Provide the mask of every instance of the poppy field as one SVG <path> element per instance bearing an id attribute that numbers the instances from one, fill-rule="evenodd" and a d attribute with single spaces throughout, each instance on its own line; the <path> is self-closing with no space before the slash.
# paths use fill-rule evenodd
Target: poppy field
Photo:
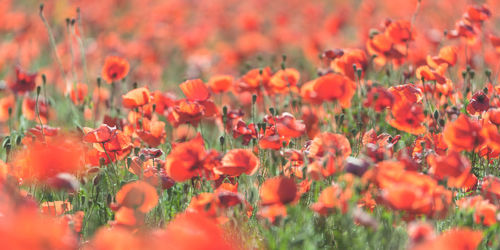
<path id="1" fill-rule="evenodd" d="M 494 0 L 349 0 L 242 0 L 65 0 L 59 1 L 1 0 L 0 13 L 0 249 L 441 249 L 500 249 L 500 82 L 500 1 Z"/>

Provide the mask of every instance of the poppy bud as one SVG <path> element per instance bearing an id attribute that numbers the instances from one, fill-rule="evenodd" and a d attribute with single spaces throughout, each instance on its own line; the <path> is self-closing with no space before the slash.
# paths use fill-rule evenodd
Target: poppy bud
<path id="1" fill-rule="evenodd" d="M 41 86 L 37 86 L 37 95 L 38 97 L 41 91 Z"/>
<path id="2" fill-rule="evenodd" d="M 471 71 L 471 66 L 469 65 L 466 66 L 466 71 L 469 72 Z"/>
<path id="3" fill-rule="evenodd" d="M 444 119 L 440 119 L 439 121 L 439 125 L 442 127 L 446 126 L 445 125 L 445 120 Z"/>
<path id="4" fill-rule="evenodd" d="M 70 24 L 70 18 L 66 18 L 65 21 L 66 21 L 66 25 L 69 26 Z"/>
<path id="5" fill-rule="evenodd" d="M 439 116 L 439 113 L 437 109 L 436 111 L 435 111 L 433 116 L 435 120 L 438 120 Z"/>
<path id="6" fill-rule="evenodd" d="M 131 168 L 130 167 L 132 163 L 132 158 L 128 157 L 127 160 L 127 168 Z"/>
<path id="7" fill-rule="evenodd" d="M 112 198 L 111 194 L 108 194 L 107 197 L 106 201 L 107 199 L 107 203 L 108 205 L 111 204 L 112 200 Z"/>
<path id="8" fill-rule="evenodd" d="M 474 69 L 473 71 L 472 69 L 469 73 L 469 74 L 472 80 L 473 78 L 474 80 L 475 73 Z"/>
<path id="9" fill-rule="evenodd" d="M 228 109 L 227 106 L 224 106 L 223 109 L 223 115 L 226 116 L 227 116 Z"/>
<path id="10" fill-rule="evenodd" d="M 8 110 L 8 114 L 10 118 L 12 114 L 12 107 L 9 107 Z"/>
<path id="11" fill-rule="evenodd" d="M 44 86 L 46 83 L 46 76 L 47 75 L 43 74 L 42 74 L 41 78 L 42 76 L 42 82 Z"/>
<path id="12" fill-rule="evenodd" d="M 44 6 L 43 2 L 41 5 L 40 3 L 39 10 L 41 12 L 43 12 Z"/>
<path id="13" fill-rule="evenodd" d="M 490 76 L 491 78 L 491 70 L 490 69 L 486 69 L 485 72 L 485 74 L 489 80 Z"/>
<path id="14" fill-rule="evenodd" d="M 467 71 L 462 71 L 462 76 L 465 80 L 467 73 Z"/>
<path id="15" fill-rule="evenodd" d="M 134 89 L 138 88 L 138 84 L 139 83 L 135 82 L 133 84 L 133 89 Z"/>
<path id="16" fill-rule="evenodd" d="M 352 65 L 354 71 L 356 72 L 357 70 L 357 66 L 354 62 Z"/>
<path id="17" fill-rule="evenodd" d="M 8 146 L 10 149 L 10 137 L 8 136 L 6 137 L 5 138 L 2 144 L 2 148 L 6 148 L 6 150 Z"/>
<path id="18" fill-rule="evenodd" d="M 255 104 L 257 100 L 257 96 L 258 95 L 254 94 L 252 96 L 252 104 Z"/>
<path id="19" fill-rule="evenodd" d="M 223 136 L 222 135 L 219 139 L 221 146 L 224 146 L 225 142 L 225 137 Z"/>
<path id="20" fill-rule="evenodd" d="M 97 85 L 99 89 L 101 86 L 101 79 L 99 76 L 97 79 Z"/>
<path id="21" fill-rule="evenodd" d="M 152 112 L 154 113 L 156 109 L 156 104 L 153 104 L 152 107 Z"/>
<path id="22" fill-rule="evenodd" d="M 272 115 L 274 115 L 274 109 L 275 108 L 271 107 L 270 106 L 269 111 L 271 114 Z"/>
<path id="23" fill-rule="evenodd" d="M 360 67 L 359 70 L 358 68 L 356 72 L 359 80 L 360 77 L 361 78 L 362 73 L 362 69 Z"/>
<path id="24" fill-rule="evenodd" d="M 488 93 L 488 89 L 486 86 L 483 90 L 484 94 L 487 95 Z"/>

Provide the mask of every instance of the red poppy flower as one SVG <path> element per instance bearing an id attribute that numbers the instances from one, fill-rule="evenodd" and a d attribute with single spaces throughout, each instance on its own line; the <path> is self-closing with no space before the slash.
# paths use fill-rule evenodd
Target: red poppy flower
<path id="1" fill-rule="evenodd" d="M 427 56 L 427 64 L 431 67 L 435 69 L 439 67 L 439 65 L 443 64 L 444 63 L 448 64 L 448 66 L 453 66 L 456 64 L 458 56 L 457 53 L 457 47 L 453 46 L 445 46 L 440 49 L 438 56 L 435 57 Z"/>
<path id="2" fill-rule="evenodd" d="M 192 102 L 184 99 L 178 101 L 176 105 L 172 108 L 168 116 L 169 121 L 175 128 L 181 124 L 190 124 L 194 126 L 197 126 L 201 119 L 205 114 L 206 110 L 204 106 L 196 102 Z"/>
<path id="3" fill-rule="evenodd" d="M 333 212 L 335 208 L 339 208 L 340 206 L 341 201 L 340 200 L 340 196 L 342 191 L 338 185 L 334 185 L 326 188 L 320 193 L 319 197 L 317 202 L 311 205 L 311 209 L 321 215 L 327 215 Z"/>
<path id="4" fill-rule="evenodd" d="M 387 90 L 382 87 L 375 87 L 370 90 L 370 91 L 367 95 L 367 96 L 363 104 L 364 104 L 365 107 L 373 107 L 373 108 L 376 112 L 380 112 L 387 108 L 391 108 L 395 101 L 395 98 L 393 94 Z"/>
<path id="5" fill-rule="evenodd" d="M 268 179 L 262 184 L 260 192 L 261 204 L 266 206 L 269 205 L 274 205 L 278 204 L 283 205 L 293 202 L 297 197 L 297 186 L 294 180 L 286 177 L 274 177 L 269 179 Z"/>
<path id="6" fill-rule="evenodd" d="M 122 101 L 123 105 L 125 108 L 134 109 L 143 106 L 147 104 L 151 101 L 151 96 L 150 91 L 146 88 L 143 87 L 141 88 L 134 89 L 122 96 Z"/>
<path id="7" fill-rule="evenodd" d="M 475 231 L 468 229 L 451 229 L 446 231 L 439 236 L 435 238 L 421 243 L 412 248 L 412 250 L 440 249 L 446 250 L 459 249 L 477 249 L 482 240 L 484 234 L 480 231 Z"/>
<path id="8" fill-rule="evenodd" d="M 112 139 L 112 138 L 116 133 L 117 130 L 116 127 L 111 127 L 105 124 L 103 124 L 98 128 L 93 130 L 90 128 L 84 128 L 85 135 L 83 138 L 84 141 L 91 143 L 101 143 L 106 142 Z"/>
<path id="9" fill-rule="evenodd" d="M 482 22 L 490 18 L 491 14 L 491 12 L 487 6 L 485 5 L 479 6 L 475 6 L 469 5 L 471 6 L 468 6 L 466 11 L 464 15 L 464 18 L 472 22 Z"/>
<path id="10" fill-rule="evenodd" d="M 315 80 L 314 86 L 313 88 L 317 96 L 320 100 L 327 101 L 332 101 L 337 100 L 343 108 L 348 108 L 351 104 L 351 100 L 355 93 L 356 85 L 354 81 L 345 76 L 338 74 L 328 74 Z"/>
<path id="11" fill-rule="evenodd" d="M 263 69 L 254 69 L 249 71 L 243 76 L 241 78 L 238 82 L 237 80 L 235 87 L 238 92 L 249 91 L 249 92 L 258 91 L 261 86 L 266 86 L 272 74 L 271 69 L 267 67 Z"/>
<path id="12" fill-rule="evenodd" d="M 16 166 L 16 175 L 28 180 L 35 181 L 45 181 L 62 173 L 66 173 L 75 174 L 82 169 L 84 160 L 82 153 L 84 149 L 79 140 L 69 135 L 59 135 L 50 140 L 35 142 L 26 146 L 23 150 L 19 151 L 15 156 L 14 166 Z"/>
<path id="13" fill-rule="evenodd" d="M 423 111 L 423 107 L 419 104 L 407 102 L 397 103 L 393 106 L 392 111 L 392 116 L 394 117 L 387 122 L 393 127 L 406 132 L 417 135 L 425 132 L 427 130 L 423 124 L 425 117 Z"/>
<path id="14" fill-rule="evenodd" d="M 232 149 L 223 157 L 221 162 L 221 166 L 215 167 L 214 171 L 219 174 L 223 174 L 231 176 L 238 176 L 244 173 L 248 175 L 252 175 L 258 170 L 259 164 L 259 160 L 251 151 L 244 149 Z"/>
<path id="15" fill-rule="evenodd" d="M 286 68 L 288 69 L 278 71 L 270 78 L 268 82 L 265 86 L 269 94 L 273 95 L 274 94 L 279 94 L 286 93 L 289 91 L 297 92 L 297 88 L 296 86 L 300 78 L 300 73 L 296 69 L 290 68 Z"/>
<path id="16" fill-rule="evenodd" d="M 456 120 L 447 124 L 444 129 L 443 133 L 446 144 L 450 147 L 458 151 L 464 151 L 462 150 L 470 151 L 481 145 L 485 142 L 485 138 L 480 133 L 481 129 L 481 125 L 476 121 L 469 118 L 462 113 Z"/>
<path id="17" fill-rule="evenodd" d="M 361 79 L 368 64 L 366 53 L 362 50 L 358 49 L 350 49 L 348 50 L 344 50 L 344 54 L 332 61 L 331 66 L 335 71 L 341 73 L 349 78 L 354 81 L 356 78 L 357 72 L 354 71 L 354 65 L 356 65 L 356 69 L 362 70 Z"/>
<path id="18" fill-rule="evenodd" d="M 127 75 L 129 71 L 130 66 L 128 62 L 124 59 L 116 56 L 109 56 L 107 57 L 106 57 L 104 65 L 102 69 L 102 76 L 104 80 L 108 83 L 119 81 L 125 78 Z"/>
<path id="19" fill-rule="evenodd" d="M 305 124 L 301 121 L 296 120 L 294 116 L 291 114 L 286 112 L 275 118 L 276 122 L 275 126 L 279 135 L 286 138 L 296 138 L 301 136 L 305 132 L 306 128 Z"/>
<path id="20" fill-rule="evenodd" d="M 158 195 L 155 188 L 149 184 L 145 182 L 141 181 L 137 181 L 130 183 L 126 184 L 120 189 L 116 195 L 116 202 L 121 206 L 140 211 L 141 213 L 146 213 L 157 205 L 158 201 Z"/>
<path id="21" fill-rule="evenodd" d="M 489 101 L 490 101 L 487 95 L 481 91 L 479 91 L 474 94 L 469 102 L 469 103 L 466 108 L 467 112 L 472 115 L 476 115 L 483 112 L 488 110 L 490 106 Z"/>
<path id="22" fill-rule="evenodd" d="M 149 119 L 145 118 L 142 121 L 142 129 L 135 130 L 137 134 L 148 146 L 152 147 L 156 147 L 165 141 L 166 136 L 165 127 L 165 123 L 161 121 L 150 121 Z"/>
<path id="23" fill-rule="evenodd" d="M 186 142 L 181 143 L 175 146 L 165 160 L 166 161 L 165 166 L 167 173 L 170 177 L 176 181 L 180 182 L 188 180 L 196 176 L 202 176 L 206 170 L 204 170 L 204 161 L 207 155 L 204 145 L 202 137 L 198 135 L 198 137 Z"/>
<path id="24" fill-rule="evenodd" d="M 459 153 L 455 151 L 451 151 L 445 156 L 438 156 L 430 155 L 428 159 L 430 167 L 430 171 L 437 180 L 441 180 L 447 178 L 448 186 L 458 188 L 466 187 L 467 188 L 471 188 L 465 186 L 467 179 L 470 174 L 471 166 L 468 160 L 463 156 Z M 472 186 L 475 184 L 474 182 Z"/>
<path id="25" fill-rule="evenodd" d="M 16 81 L 8 84 L 9 87 L 13 92 L 18 93 L 22 93 L 29 92 L 35 89 L 36 85 L 36 79 L 38 74 L 36 73 L 30 73 L 26 72 L 23 70 L 19 66 L 15 68 L 16 77 Z"/>
<path id="26" fill-rule="evenodd" d="M 192 212 L 187 212 L 177 215 L 168 225 L 164 232 L 160 234 L 158 244 L 159 248 L 177 249 L 181 250 L 198 249 L 203 249 L 209 247 L 214 249 L 225 250 L 238 249 L 237 242 L 227 241 L 228 237 L 221 228 L 219 228 L 213 219 L 206 217 L 204 213 Z"/>
<path id="27" fill-rule="evenodd" d="M 88 90 L 88 86 L 86 84 L 82 83 L 78 83 L 73 87 L 72 87 L 69 94 L 71 99 L 75 105 L 82 105 L 84 102 L 87 95 Z"/>
<path id="28" fill-rule="evenodd" d="M 392 41 L 394 43 L 399 44 L 403 44 L 414 39 L 415 34 L 414 33 L 410 22 L 405 20 L 400 20 L 395 22 L 391 22 L 387 28 L 386 27 L 385 33 Z"/>
<path id="29" fill-rule="evenodd" d="M 14 110 L 15 104 L 15 99 L 14 95 L 10 95 L 0 98 L 0 122 L 6 122 L 9 118 L 9 108 L 13 114 Z"/>
<path id="30" fill-rule="evenodd" d="M 211 77 L 208 83 L 209 86 L 211 90 L 215 93 L 222 93 L 228 91 L 232 86 L 234 82 L 234 77 L 227 75 L 218 75 Z"/>
<path id="31" fill-rule="evenodd" d="M 38 118 L 36 110 L 37 106 L 37 104 L 36 100 L 26 97 L 25 97 L 22 104 L 22 113 L 25 118 L 29 120 L 35 121 L 35 118 L 38 123 Z M 38 114 L 42 123 L 43 124 L 47 124 L 50 115 L 48 103 L 44 101 L 38 100 Z"/>
<path id="32" fill-rule="evenodd" d="M 209 97 L 210 99 L 210 93 L 206 85 L 199 79 L 195 79 L 193 80 L 188 80 L 180 84 L 179 86 L 189 101 L 200 101 L 198 102 L 206 101 Z"/>

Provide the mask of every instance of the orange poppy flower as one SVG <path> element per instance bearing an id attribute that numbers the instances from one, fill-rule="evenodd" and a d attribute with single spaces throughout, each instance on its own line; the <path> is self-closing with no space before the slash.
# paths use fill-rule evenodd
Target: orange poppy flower
<path id="1" fill-rule="evenodd" d="M 14 112 L 15 104 L 15 100 L 14 95 L 10 95 L 0 98 L 0 122 L 6 122 L 9 118 L 9 109 L 13 112 Z"/>
<path id="2" fill-rule="evenodd" d="M 149 184 L 145 182 L 141 181 L 137 181 L 130 183 L 126 184 L 120 189 L 116 195 L 116 202 L 121 206 L 137 210 L 143 213 L 146 213 L 157 205 L 158 201 L 158 195 L 155 188 Z"/>
<path id="3" fill-rule="evenodd" d="M 342 56 L 338 57 L 331 62 L 331 66 L 335 71 L 343 74 L 348 77 L 352 80 L 356 80 L 356 76 L 357 72 L 354 72 L 353 65 L 356 65 L 356 69 L 361 69 L 362 73 L 361 78 L 362 78 L 368 64 L 368 62 L 366 54 L 363 50 L 359 49 L 349 49 L 345 50 Z"/>
<path id="4" fill-rule="evenodd" d="M 90 164 L 92 166 L 100 166 L 101 164 L 106 165 L 116 160 L 116 158 L 114 154 L 106 154 L 106 153 L 93 148 L 87 151 L 86 150 L 85 159 L 86 163 Z"/>
<path id="5" fill-rule="evenodd" d="M 480 123 L 476 121 L 469 118 L 462 113 L 455 121 L 448 123 L 445 127 L 443 132 L 444 140 L 448 146 L 455 150 L 460 151 L 464 150 L 469 151 L 474 150 L 478 146 L 482 145 L 485 141 L 485 138 L 480 134 L 481 128 Z"/>
<path id="6" fill-rule="evenodd" d="M 272 73 L 271 69 L 268 67 L 261 69 L 253 69 L 249 71 L 237 81 L 235 87 L 238 92 L 249 91 L 249 92 L 258 91 L 261 86 L 266 86 L 271 77 Z"/>
<path id="7" fill-rule="evenodd" d="M 201 119 L 205 114 L 205 107 L 197 102 L 193 102 L 186 100 L 179 100 L 175 106 L 170 110 L 168 117 L 169 122 L 175 127 L 177 127 L 181 124 L 192 124 L 193 126 L 197 126 Z"/>
<path id="8" fill-rule="evenodd" d="M 66 173 L 75 174 L 82 169 L 84 160 L 82 153 L 84 149 L 79 139 L 69 135 L 59 135 L 48 140 L 40 142 L 37 141 L 28 145 L 22 150 L 16 153 L 15 157 L 14 166 L 16 166 L 17 175 L 25 179 L 33 181 L 45 181 L 62 173 Z"/>
<path id="9" fill-rule="evenodd" d="M 117 132 L 117 131 L 116 127 L 111 127 L 105 124 L 103 124 L 98 128 L 93 130 L 90 128 L 86 127 L 83 129 L 85 133 L 83 140 L 90 143 L 101 143 L 110 141 L 112 138 Z"/>
<path id="10" fill-rule="evenodd" d="M 136 234 L 127 228 L 123 227 L 100 227 L 97 231 L 91 240 L 88 244 L 88 249 L 103 250 L 116 250 L 128 248 L 133 249 L 140 249 L 145 247 L 144 241 Z"/>
<path id="11" fill-rule="evenodd" d="M 405 20 L 399 20 L 395 22 L 391 22 L 387 27 L 385 31 L 385 34 L 391 39 L 393 43 L 400 44 L 404 44 L 410 41 L 414 40 L 415 35 L 412 26 L 410 22 Z"/>
<path id="12" fill-rule="evenodd" d="M 334 185 L 326 188 L 322 191 L 321 192 L 317 202 L 311 205 L 311 209 L 321 215 L 327 215 L 331 213 L 335 208 L 339 208 L 340 206 L 341 201 L 340 200 L 340 196 L 342 191 L 338 185 Z"/>
<path id="13" fill-rule="evenodd" d="M 416 87 L 415 85 L 411 84 L 406 84 L 402 85 L 399 85 L 391 87 L 387 90 L 390 92 L 395 96 L 395 102 L 397 103 L 402 102 L 419 103 L 423 99 L 423 95 L 422 90 Z"/>
<path id="14" fill-rule="evenodd" d="M 69 94 L 71 99 L 75 105 L 83 105 L 84 102 L 87 95 L 88 90 L 88 86 L 86 84 L 82 83 L 78 83 L 74 86 L 76 87 L 71 87 Z"/>
<path id="15" fill-rule="evenodd" d="M 151 100 L 151 96 L 150 91 L 146 88 L 142 87 L 140 88 L 134 89 L 122 96 L 122 101 L 123 105 L 125 108 L 134 109 L 142 106 L 148 104 Z"/>
<path id="16" fill-rule="evenodd" d="M 130 66 L 128 62 L 123 58 L 115 56 L 109 56 L 107 57 L 106 57 L 104 65 L 102 69 L 102 76 L 105 81 L 110 84 L 110 83 L 119 81 L 125 78 L 129 72 Z"/>
<path id="17" fill-rule="evenodd" d="M 375 87 L 370 90 L 370 91 L 367 95 L 367 96 L 363 104 L 366 107 L 373 107 L 373 108 L 376 112 L 380 112 L 387 108 L 391 107 L 394 103 L 395 99 L 394 95 L 390 92 L 382 87 Z"/>
<path id="18" fill-rule="evenodd" d="M 351 149 L 350 144 L 348 140 L 344 135 L 340 134 L 335 134 L 327 132 L 323 132 L 315 137 L 312 142 L 309 148 L 308 153 L 309 151 L 308 157 L 321 157 L 329 155 L 337 156 L 341 158 L 347 158 L 351 153 Z"/>
<path id="19" fill-rule="evenodd" d="M 489 200 L 491 202 L 495 204 L 500 200 L 500 178 L 490 175 L 485 177 L 484 177 L 482 181 L 481 190 L 485 198 Z"/>
<path id="20" fill-rule="evenodd" d="M 483 238 L 483 233 L 480 231 L 475 231 L 468 229 L 451 229 L 446 231 L 434 239 L 428 240 L 419 244 L 412 248 L 412 250 L 440 249 L 444 250 L 465 249 L 477 249 Z"/>
<path id="21" fill-rule="evenodd" d="M 238 242 L 228 241 L 228 237 L 221 228 L 219 228 L 214 220 L 206 217 L 204 213 L 192 212 L 186 212 L 176 216 L 167 226 L 164 232 L 159 235 L 158 248 L 177 249 L 181 250 L 200 249 L 204 249 L 210 246 L 210 248 L 222 250 L 238 249 Z"/>
<path id="22" fill-rule="evenodd" d="M 430 166 L 430 173 L 438 180 L 442 180 L 447 178 L 447 182 L 449 187 L 461 188 L 471 188 L 477 183 L 468 183 L 471 170 L 471 166 L 468 160 L 463 156 L 459 153 L 455 151 L 449 151 L 446 156 L 437 156 L 431 155 L 427 158 Z M 471 178 L 476 178 L 475 177 L 470 177 Z"/>
<path id="23" fill-rule="evenodd" d="M 440 65 L 444 63 L 448 64 L 448 66 L 453 66 L 456 64 L 458 56 L 457 53 L 457 47 L 453 46 L 445 46 L 440 49 L 438 56 L 433 57 L 429 56 L 427 56 L 427 64 L 431 67 L 435 69 L 437 69 Z"/>
<path id="24" fill-rule="evenodd" d="M 284 205 L 288 204 L 292 202 L 296 199 L 298 195 L 297 190 L 298 192 L 297 186 L 294 180 L 286 177 L 278 177 L 280 176 L 268 179 L 262 184 L 260 192 L 261 204 L 265 206 L 270 205 L 274 205 L 279 204 Z"/>
<path id="25" fill-rule="evenodd" d="M 232 86 L 234 82 L 234 77 L 229 75 L 217 75 L 212 77 L 211 77 L 208 83 L 209 88 L 215 93 L 223 93 L 229 90 Z"/>
<path id="26" fill-rule="evenodd" d="M 417 135 L 425 132 L 427 130 L 423 124 L 425 118 L 422 105 L 414 103 L 406 102 L 401 103 L 397 103 L 393 106 L 392 111 L 392 116 L 394 117 L 387 122 L 393 127 L 406 132 Z"/>
<path id="27" fill-rule="evenodd" d="M 487 119 L 493 124 L 497 126 L 500 126 L 500 108 L 490 108 L 487 113 L 486 116 Z"/>
<path id="28" fill-rule="evenodd" d="M 202 137 L 199 134 L 197 137 L 189 141 L 181 143 L 175 146 L 165 160 L 165 166 L 167 173 L 170 177 L 176 181 L 180 182 L 188 180 L 196 176 L 202 176 L 206 173 L 204 169 L 204 161 L 207 155 Z"/>
<path id="29" fill-rule="evenodd" d="M 328 74 L 321 77 L 316 80 L 313 88 L 317 96 L 320 100 L 327 101 L 331 101 L 338 100 L 340 104 L 343 108 L 348 108 L 351 104 L 351 100 L 355 93 L 356 89 L 356 85 L 354 81 L 345 76 L 338 74 Z"/>
<path id="30" fill-rule="evenodd" d="M 136 130 L 136 134 L 149 146 L 152 147 L 156 147 L 165 141 L 166 136 L 165 127 L 165 123 L 161 121 L 150 121 L 149 119 L 145 118 L 142 121 L 142 129 L 140 129 Z"/>
<path id="31" fill-rule="evenodd" d="M 269 220 L 272 224 L 275 222 L 277 218 L 283 218 L 287 216 L 287 209 L 285 205 L 279 204 L 275 204 L 273 205 L 265 206 L 259 209 L 258 213 L 259 217 L 265 218 Z"/>
<path id="32" fill-rule="evenodd" d="M 78 240 L 68 224 L 62 223 L 60 219 L 57 219 L 50 216 L 41 215 L 38 211 L 31 209 L 27 206 L 19 206 L 14 212 L 10 212 L 2 217 L 0 221 L 0 239 L 2 242 L 2 248 L 9 249 L 65 249 L 69 250 L 78 248 Z"/>
<path id="33" fill-rule="evenodd" d="M 427 66 L 421 66 L 417 68 L 416 72 L 416 76 L 419 80 L 430 81 L 435 81 L 440 84 L 445 84 L 447 80 L 444 76 L 444 72 L 445 72 L 447 67 L 446 64 L 442 64 L 438 66 L 436 70 L 432 70 Z"/>
<path id="34" fill-rule="evenodd" d="M 15 82 L 8 83 L 8 86 L 13 92 L 18 93 L 22 93 L 29 92 L 34 90 L 36 86 L 36 81 L 35 83 L 38 74 L 36 73 L 30 73 L 26 72 L 23 70 L 19 66 L 15 68 L 16 78 Z"/>
<path id="35" fill-rule="evenodd" d="M 214 171 L 218 174 L 223 174 L 231 176 L 238 176 L 244 173 L 248 175 L 252 175 L 258 170 L 259 164 L 259 160 L 250 150 L 242 149 L 232 149 L 223 157 L 221 161 L 221 166 L 214 167 Z"/>
<path id="36" fill-rule="evenodd" d="M 300 78 L 300 73 L 296 69 L 290 68 L 286 68 L 288 69 L 278 71 L 270 78 L 268 82 L 265 86 L 269 94 L 273 95 L 274 94 L 279 94 L 286 93 L 289 91 L 297 92 L 297 88 L 296 86 Z"/>
<path id="37" fill-rule="evenodd" d="M 73 209 L 71 203 L 67 201 L 48 201 L 41 204 L 41 210 L 42 214 L 50 215 L 55 216 L 59 216 L 63 214 L 72 210 Z"/>
<path id="38" fill-rule="evenodd" d="M 495 49 L 496 52 L 499 53 L 500 53 L 500 37 L 494 36 L 495 35 L 490 35 L 489 38 L 491 43 Z"/>
<path id="39" fill-rule="evenodd" d="M 480 6 L 476 5 L 475 6 L 469 5 L 471 6 L 468 6 L 466 11 L 464 15 L 464 18 L 472 22 L 482 22 L 490 18 L 491 14 L 491 12 L 487 6 L 485 5 Z"/>
<path id="40" fill-rule="evenodd" d="M 36 110 L 37 104 L 36 100 L 32 99 L 28 97 L 25 97 L 22 104 L 22 113 L 25 118 L 29 120 L 35 121 L 35 118 L 38 122 L 38 118 Z M 40 117 L 42 124 L 47 124 L 50 114 L 49 110 L 49 106 L 47 102 L 39 100 L 38 103 L 38 113 Z"/>
<path id="41" fill-rule="evenodd" d="M 305 132 L 306 128 L 305 124 L 301 121 L 297 121 L 293 115 L 286 112 L 275 118 L 276 124 L 275 124 L 278 134 L 283 137 L 288 138 L 296 138 L 301 136 Z"/>
<path id="42" fill-rule="evenodd" d="M 180 84 L 179 86 L 189 101 L 200 101 L 198 102 L 206 101 L 209 97 L 210 99 L 210 94 L 209 90 L 202 80 L 198 79 L 193 79 L 195 80 L 188 80 Z"/>

